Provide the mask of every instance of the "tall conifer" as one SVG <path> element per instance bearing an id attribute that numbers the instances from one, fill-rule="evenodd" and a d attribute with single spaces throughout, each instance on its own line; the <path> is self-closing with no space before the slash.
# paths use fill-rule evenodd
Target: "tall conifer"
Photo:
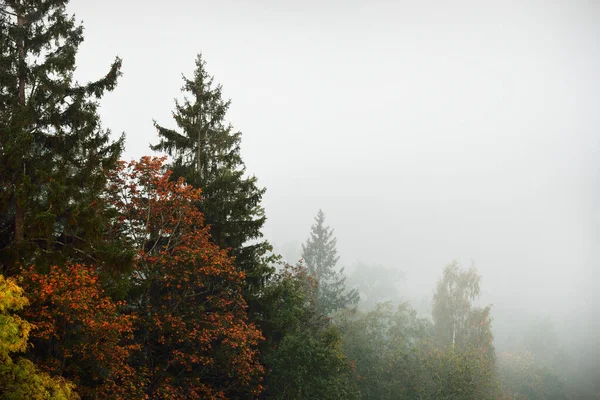
<path id="1" fill-rule="evenodd" d="M 0 260 L 5 266 L 5 272 L 12 273 L 17 263 L 41 262 L 50 263 L 68 259 L 88 259 L 98 256 L 103 231 L 102 214 L 96 204 L 105 185 L 106 171 L 115 166 L 123 147 L 123 137 L 112 143 L 109 131 L 101 129 L 97 111 L 98 101 L 106 91 L 114 90 L 121 66 L 121 60 L 117 57 L 105 76 L 97 81 L 81 84 L 74 80 L 76 55 L 83 38 L 83 28 L 66 10 L 67 0 L 0 0 L 0 188 Z"/>
<path id="2" fill-rule="evenodd" d="M 261 202 L 265 189 L 258 187 L 256 176 L 246 177 L 246 168 L 240 154 L 241 133 L 235 130 L 225 119 L 231 101 L 223 99 L 221 85 L 215 83 L 213 76 L 209 75 L 202 55 L 198 55 L 195 64 L 195 70 L 192 78 L 183 77 L 184 84 L 182 90 L 185 96 L 183 102 L 175 101 L 174 118 L 179 130 L 169 129 L 155 123 L 160 139 L 159 143 L 150 147 L 156 151 L 163 151 L 173 158 L 169 167 L 173 172 L 173 180 L 183 176 L 189 184 L 202 189 L 203 198 L 198 206 L 211 230 L 212 239 L 221 247 L 229 249 L 239 268 L 246 273 L 246 296 L 252 306 L 251 297 L 260 289 L 272 272 L 269 262 L 274 260 L 270 255 L 271 245 L 262 238 L 261 230 L 266 220 Z"/>

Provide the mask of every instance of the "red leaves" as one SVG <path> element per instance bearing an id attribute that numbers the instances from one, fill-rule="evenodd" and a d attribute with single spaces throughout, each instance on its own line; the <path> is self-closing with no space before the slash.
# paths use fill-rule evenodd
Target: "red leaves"
<path id="1" fill-rule="evenodd" d="M 105 200 L 114 207 L 109 211 L 112 221 L 106 240 L 131 246 L 136 255 L 133 270 L 119 277 L 128 289 L 128 303 L 114 301 L 103 291 L 98 273 L 103 265 L 68 264 L 62 267 L 53 266 L 45 274 L 33 267 L 22 272 L 23 286 L 31 296 L 31 306 L 25 315 L 36 326 L 31 335 L 34 348 L 30 358 L 47 371 L 71 379 L 85 398 L 219 399 L 255 397 L 262 389 L 260 384 L 264 371 L 258 360 L 257 344 L 262 338 L 260 331 L 247 321 L 247 306 L 242 296 L 243 273 L 236 268 L 228 254 L 213 243 L 197 206 L 201 200 L 200 191 L 186 184 L 183 180 L 170 181 L 171 174 L 162 167 L 163 158 L 143 157 L 140 162 L 120 163 L 118 170 L 111 174 Z"/>
<path id="2" fill-rule="evenodd" d="M 57 375 L 62 375 L 72 378 L 78 386 L 79 391 L 93 398 L 100 398 L 110 394 L 112 398 L 126 398 L 136 391 L 131 390 L 133 370 L 127 363 L 127 358 L 136 347 L 132 345 L 123 345 L 124 341 L 131 340 L 133 336 L 133 317 L 119 314 L 117 309 L 124 304 L 113 302 L 103 291 L 98 281 L 98 276 L 92 268 L 77 264 L 71 264 L 63 268 L 53 266 L 47 274 L 38 274 L 33 266 L 21 274 L 26 291 L 31 295 L 31 307 L 27 308 L 26 316 L 35 326 L 31 336 L 36 348 L 37 361 L 47 371 Z M 99 378 L 105 374 L 105 379 Z"/>
<path id="3" fill-rule="evenodd" d="M 109 200 L 122 216 L 114 221 L 114 233 L 124 234 L 138 251 L 132 279 L 137 295 L 131 302 L 136 304 L 137 326 L 144 336 L 140 343 L 149 383 L 145 390 L 150 397 L 191 399 L 224 398 L 242 393 L 255 395 L 261 391 L 260 380 L 264 370 L 258 361 L 257 343 L 262 339 L 260 331 L 247 321 L 246 306 L 240 290 L 245 275 L 237 269 L 226 252 L 211 242 L 207 227 L 203 223 L 203 215 L 197 210 L 197 203 L 201 200 L 200 191 L 188 185 L 183 180 L 169 181 L 171 174 L 162 170 L 163 158 L 144 157 L 138 162 L 122 163 L 118 171 L 111 178 Z"/>

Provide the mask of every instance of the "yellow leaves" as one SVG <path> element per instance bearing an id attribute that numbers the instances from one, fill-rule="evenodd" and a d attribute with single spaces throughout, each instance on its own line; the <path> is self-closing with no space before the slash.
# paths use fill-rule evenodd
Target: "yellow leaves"
<path id="1" fill-rule="evenodd" d="M 46 374 L 40 373 L 30 361 L 22 359 L 12 360 L 10 353 L 25 351 L 28 345 L 28 340 L 32 325 L 13 313 L 22 309 L 29 304 L 22 288 L 18 286 L 15 280 L 0 275 L 0 398 L 9 398 L 47 399 L 62 400 L 74 400 L 79 398 L 73 390 L 73 385 L 59 378 L 53 378 Z"/>
<path id="2" fill-rule="evenodd" d="M 0 398 L 12 399 L 53 400 L 77 400 L 80 398 L 75 391 L 75 386 L 71 383 L 60 377 L 53 377 L 45 373 L 38 371 L 35 365 L 30 361 L 21 358 L 12 363 L 3 366 L 0 370 Z"/>
<path id="3" fill-rule="evenodd" d="M 23 294 L 24 292 L 22 288 L 18 286 L 15 280 L 11 278 L 6 278 L 0 274 L 0 313 L 4 313 L 8 311 L 17 311 L 28 305 L 28 301 Z"/>
<path id="4" fill-rule="evenodd" d="M 15 280 L 0 275 L 0 358 L 4 359 L 7 358 L 9 353 L 22 351 L 26 350 L 29 333 L 31 329 L 31 324 L 12 313 L 20 310 L 24 307 L 28 305 L 28 301 L 24 295 L 23 289 L 17 285 Z"/>

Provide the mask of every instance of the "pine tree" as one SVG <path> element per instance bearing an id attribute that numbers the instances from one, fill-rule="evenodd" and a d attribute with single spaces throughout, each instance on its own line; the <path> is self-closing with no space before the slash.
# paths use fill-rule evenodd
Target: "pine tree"
<path id="1" fill-rule="evenodd" d="M 221 85 L 214 83 L 214 79 L 206 70 L 206 64 L 201 55 L 197 55 L 193 79 L 183 77 L 182 92 L 186 95 L 182 103 L 176 100 L 173 116 L 180 131 L 169 129 L 155 123 L 160 139 L 159 144 L 150 147 L 156 151 L 164 151 L 174 159 L 168 167 L 173 171 L 173 180 L 183 176 L 189 184 L 201 189 L 203 198 L 198 205 L 199 210 L 204 214 L 206 223 L 211 226 L 211 236 L 220 247 L 230 249 L 230 254 L 235 258 L 236 264 L 246 275 L 246 297 L 252 305 L 251 297 L 262 287 L 273 270 L 268 264 L 275 259 L 269 254 L 272 250 L 271 245 L 262 238 L 261 229 L 266 220 L 261 202 L 265 189 L 257 187 L 257 177 L 245 177 L 245 166 L 240 154 L 241 134 L 224 120 L 231 101 L 223 99 Z"/>
<path id="2" fill-rule="evenodd" d="M 348 306 L 357 304 L 359 297 L 358 292 L 354 289 L 347 291 L 345 285 L 346 277 L 343 275 L 344 269 L 336 270 L 336 265 L 339 259 L 337 255 L 337 240 L 334 236 L 333 229 L 325 225 L 325 214 L 320 209 L 315 219 L 315 223 L 311 228 L 311 234 L 305 245 L 302 245 L 302 257 L 308 268 L 309 272 L 316 280 L 318 285 L 317 294 L 317 302 L 319 311 L 326 314 Z"/>
<path id="3" fill-rule="evenodd" d="M 83 29 L 66 10 L 67 0 L 0 0 L 0 259 L 5 267 L 5 273 L 13 274 L 17 263 L 51 264 L 69 259 L 89 260 L 98 256 L 103 231 L 102 214 L 94 205 L 105 185 L 107 171 L 115 166 L 123 147 L 123 137 L 112 143 L 109 131 L 101 129 L 97 111 L 99 98 L 107 91 L 113 90 L 120 72 L 121 60 L 117 57 L 104 78 L 81 85 L 73 79 L 77 49 L 83 40 Z"/>

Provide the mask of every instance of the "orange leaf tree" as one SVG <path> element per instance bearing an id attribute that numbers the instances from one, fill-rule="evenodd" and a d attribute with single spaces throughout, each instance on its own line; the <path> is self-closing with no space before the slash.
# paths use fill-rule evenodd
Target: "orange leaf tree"
<path id="1" fill-rule="evenodd" d="M 40 274 L 34 266 L 22 272 L 22 281 L 27 293 L 31 294 L 30 299 L 31 307 L 27 308 L 24 316 L 36 326 L 31 332 L 31 340 L 34 346 L 30 355 L 33 361 L 52 375 L 62 376 L 74 382 L 83 398 L 131 398 L 141 393 L 135 384 L 133 368 L 129 366 L 127 362 L 131 352 L 136 346 L 133 342 L 133 317 L 121 314 L 119 310 L 123 304 L 114 302 L 104 292 L 100 284 L 95 269 L 79 264 L 68 264 L 63 267 L 52 266 L 47 274 Z"/>
<path id="2" fill-rule="evenodd" d="M 170 181 L 170 172 L 164 172 L 163 158 L 144 157 L 138 162 L 123 163 L 111 179 L 109 190 L 110 201 L 119 211 L 119 217 L 115 220 L 112 235 L 126 238 L 137 251 L 133 272 L 130 278 L 130 310 L 137 315 L 136 341 L 141 347 L 134 361 L 137 368 L 145 374 L 147 381 L 144 391 L 151 398 L 188 399 L 212 399 L 229 398 L 243 393 L 245 397 L 257 395 L 261 391 L 260 380 L 264 371 L 258 360 L 257 343 L 262 339 L 260 331 L 247 321 L 246 304 L 242 296 L 243 273 L 236 269 L 227 253 L 211 242 L 208 227 L 204 226 L 203 216 L 193 204 L 200 199 L 200 191 L 180 180 Z"/>

